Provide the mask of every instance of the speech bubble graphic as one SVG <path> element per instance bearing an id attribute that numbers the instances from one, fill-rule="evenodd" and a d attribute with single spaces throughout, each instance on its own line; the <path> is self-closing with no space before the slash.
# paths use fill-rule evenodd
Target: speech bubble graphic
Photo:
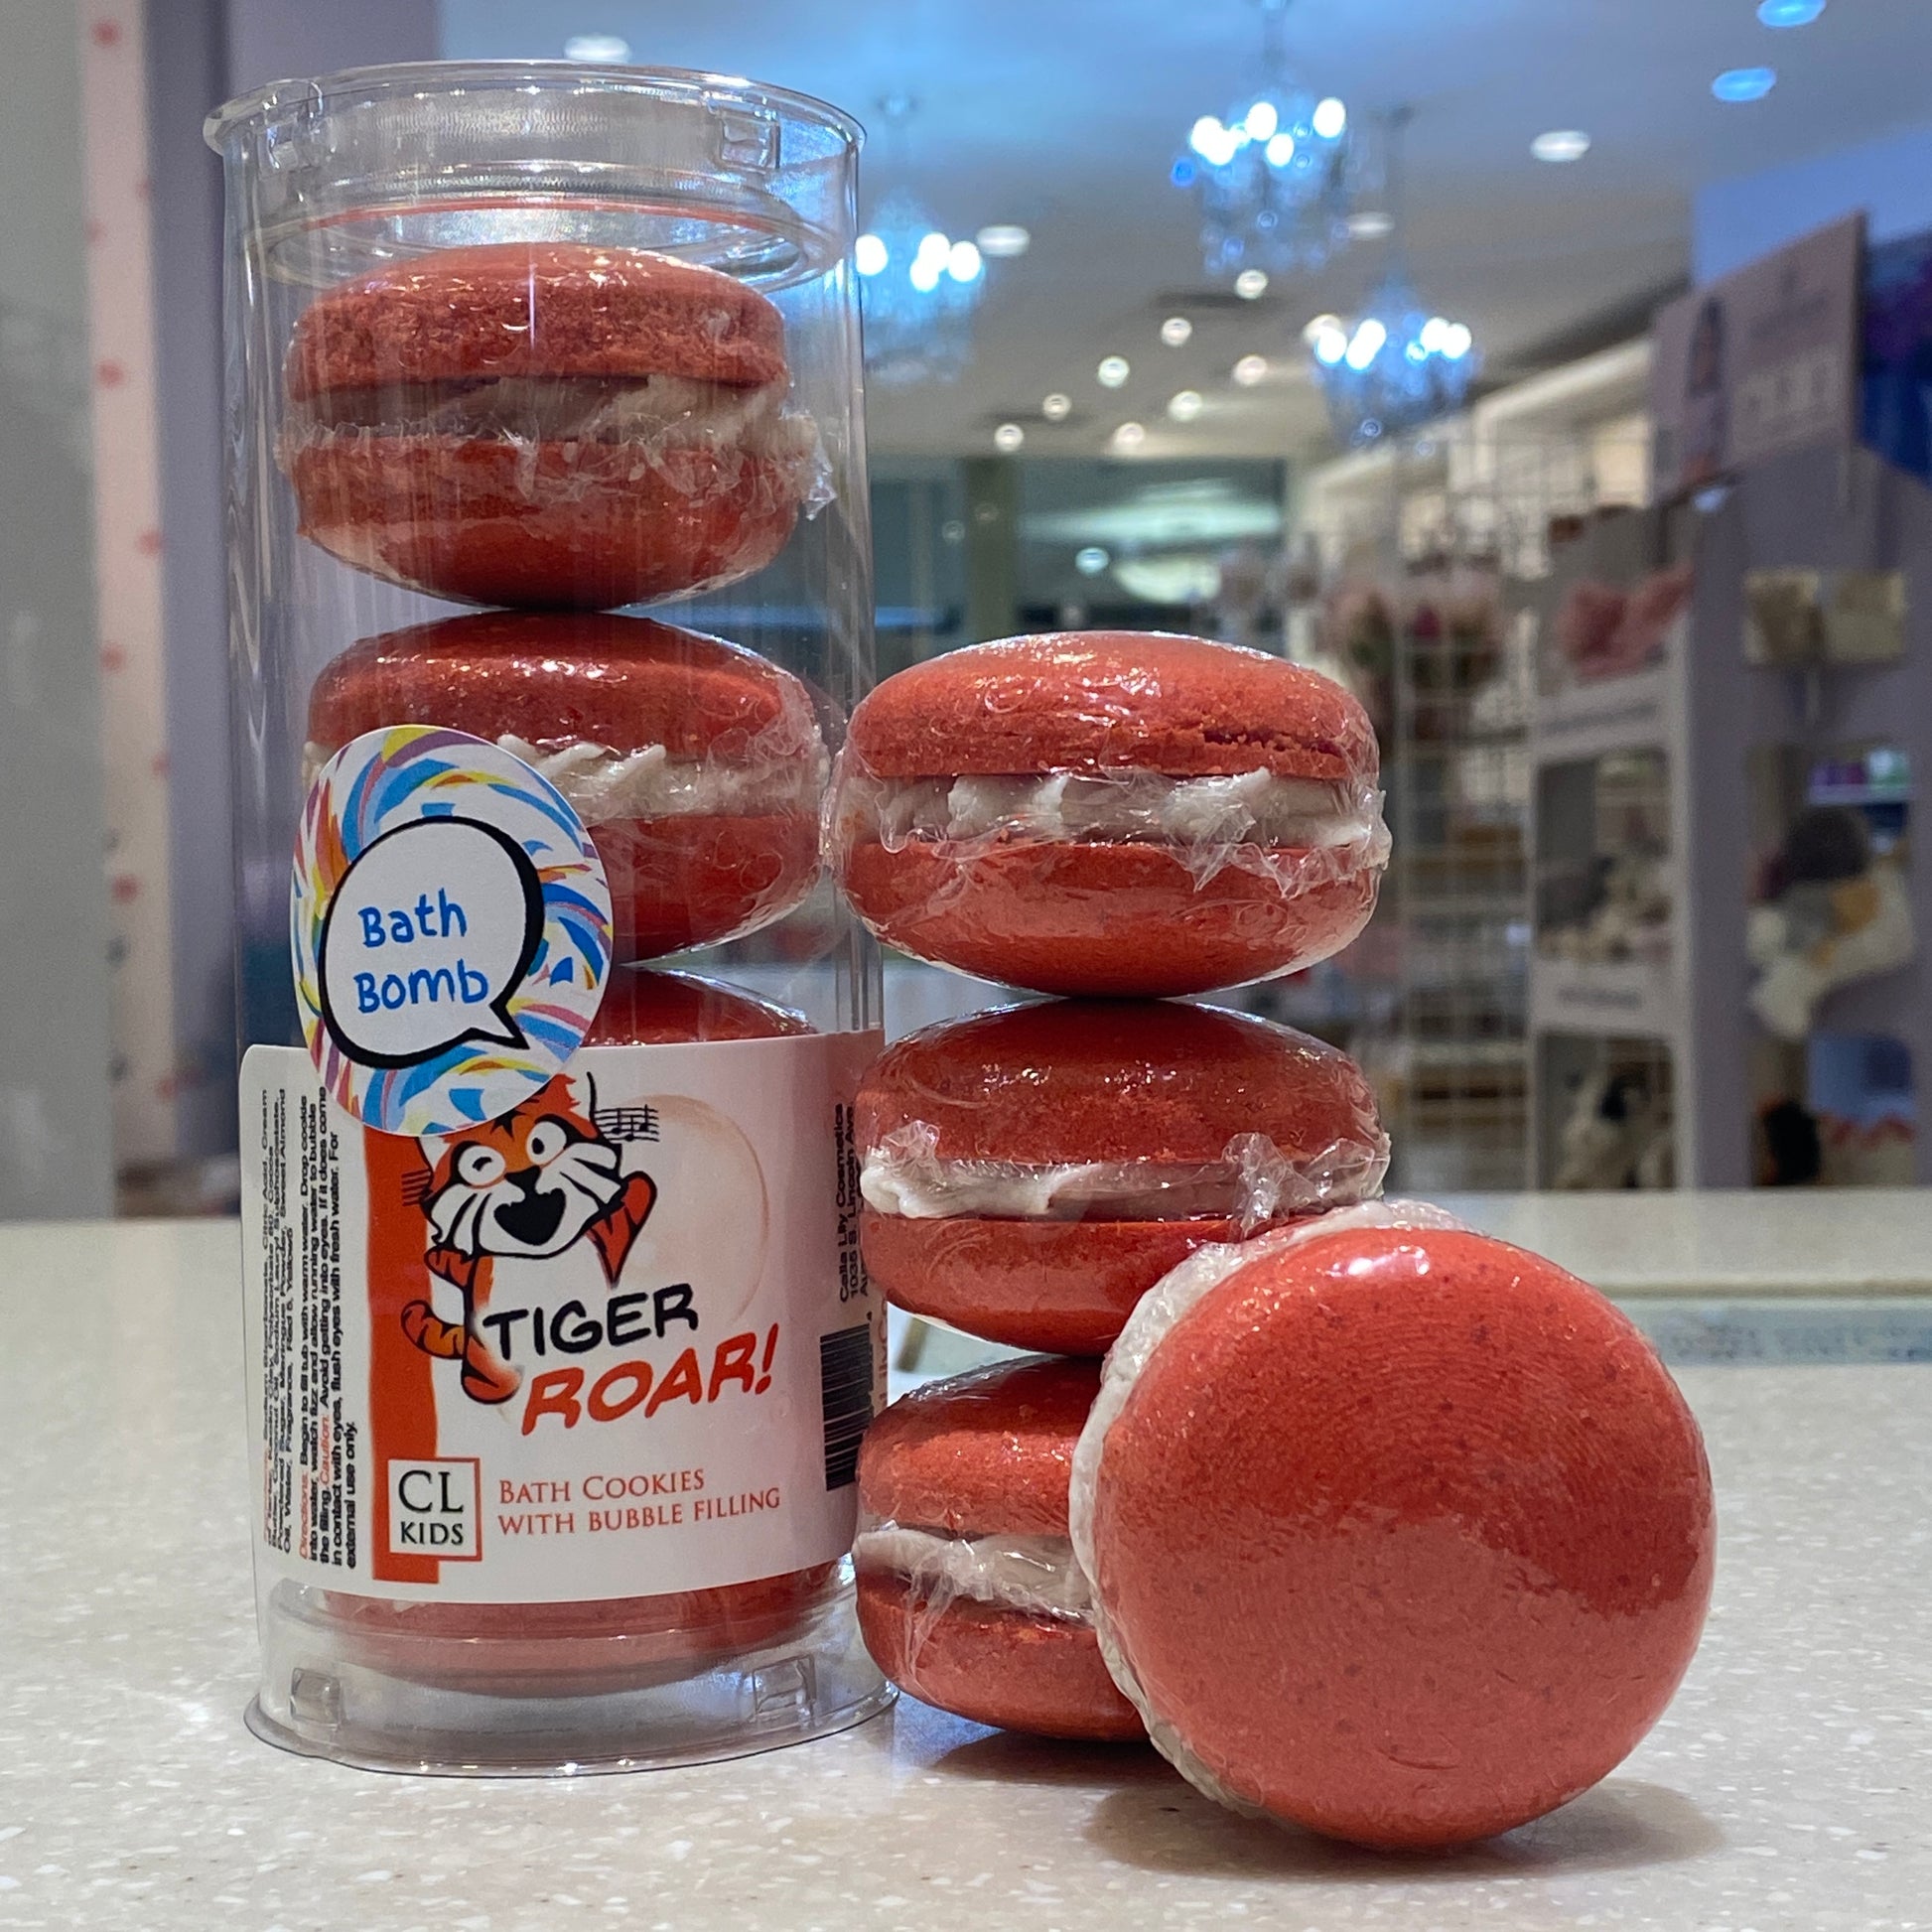
<path id="1" fill-rule="evenodd" d="M 526 1048 L 529 1042 L 509 1009 L 543 938 L 544 911 L 541 881 L 525 853 L 493 824 L 450 816 L 415 820 L 380 836 L 354 860 L 339 885 L 325 922 L 319 953 L 323 1022 L 347 1056 L 367 1066 L 398 1067 L 422 1063 L 466 1042 Z"/>
<path id="2" fill-rule="evenodd" d="M 454 1132 L 506 1112 L 563 1068 L 594 1020 L 611 966 L 611 901 L 602 862 L 580 817 L 550 782 L 498 746 L 442 727 L 406 726 L 367 733 L 337 753 L 314 777 L 297 842 L 291 894 L 291 943 L 297 998 L 310 1050 L 331 1096 L 357 1119 L 388 1133 L 418 1135 Z"/>

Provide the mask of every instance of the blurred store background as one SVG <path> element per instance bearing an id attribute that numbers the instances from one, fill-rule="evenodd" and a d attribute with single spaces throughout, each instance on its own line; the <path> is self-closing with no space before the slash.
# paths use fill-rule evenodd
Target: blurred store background
<path id="1" fill-rule="evenodd" d="M 1397 851 L 1381 912 L 1360 942 L 1320 969 L 1235 997 L 1349 1047 L 1378 1080 L 1410 1190 L 1884 1184 L 1932 1178 L 1915 1103 L 1932 1040 L 1916 936 L 1932 916 L 1932 859 L 1913 845 L 1914 779 L 1932 763 L 1932 23 L 1921 0 L 1473 0 L 1452 9 L 1386 0 L 715 0 L 703 9 L 612 0 L 9 0 L 0 31 L 0 1217 L 220 1209 L 235 1193 L 220 442 L 219 179 L 200 132 L 207 108 L 259 81 L 396 59 L 574 59 L 745 72 L 833 99 L 869 124 L 862 212 L 881 669 L 1021 628 L 1189 629 L 1286 653 L 1347 679 L 1377 718 Z M 984 988 L 897 963 L 888 996 L 897 1029 L 984 1002 Z"/>

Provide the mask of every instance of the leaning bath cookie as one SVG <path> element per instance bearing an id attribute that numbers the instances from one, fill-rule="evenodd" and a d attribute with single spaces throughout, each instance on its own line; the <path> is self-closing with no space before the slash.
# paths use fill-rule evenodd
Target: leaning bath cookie
<path id="1" fill-rule="evenodd" d="M 1692 1658 L 1710 1599 L 1715 1534 L 1711 1482 L 1698 1426 L 1642 1334 L 1612 1305 L 1550 1261 L 1392 1203 L 1352 1210 L 1187 1261 L 1142 1303 L 1115 1348 L 1075 1457 L 1070 1522 L 1110 1667 L 1164 1752 L 1209 1796 L 1338 1838 L 1384 1848 L 1442 1848 L 1511 1830 L 1578 1795 L 1615 1768 L 1658 1719 Z"/>
<path id="2" fill-rule="evenodd" d="M 1010 1008 L 932 1027 L 894 1044 L 867 1073 L 856 1102 L 864 1254 L 871 1276 L 898 1306 L 1009 1345 L 1095 1356 L 1106 1350 L 1141 1295 L 1194 1250 L 1375 1195 L 1387 1167 L 1388 1146 L 1368 1083 L 1347 1055 L 1299 1032 L 1242 1014 L 1174 1002 L 1064 1001 Z"/>
<path id="3" fill-rule="evenodd" d="M 723 941 L 781 918 L 803 898 L 818 877 L 817 823 L 828 759 L 811 695 L 803 682 L 757 654 L 718 639 L 642 618 L 491 612 L 446 620 L 361 640 L 323 669 L 310 696 L 308 759 L 315 765 L 361 733 L 407 723 L 435 723 L 492 741 L 549 779 L 578 812 L 606 869 L 613 904 L 615 958 L 633 961 Z"/>
<path id="4" fill-rule="evenodd" d="M 1193 994 L 1304 968 L 1345 947 L 1370 916 L 1387 855 L 1374 733 L 1358 702 L 1331 679 L 1258 651 L 1183 636 L 1099 631 L 1013 638 L 951 652 L 890 677 L 856 708 L 827 808 L 829 856 L 852 905 L 882 939 L 919 957 L 1037 992 L 1118 997 Z"/>
<path id="5" fill-rule="evenodd" d="M 285 368 L 289 415 L 280 457 L 297 495 L 303 533 L 345 562 L 416 590 L 475 604 L 599 609 L 712 589 L 762 568 L 786 542 L 799 511 L 823 490 L 825 470 L 810 420 L 785 406 L 790 384 L 781 316 L 770 300 L 724 273 L 649 252 L 561 242 L 505 242 L 444 250 L 385 266 L 323 295 L 297 321 Z"/>
<path id="6" fill-rule="evenodd" d="M 855 1546 L 860 1623 L 869 1650 L 887 1676 L 920 1699 L 981 1723 L 1061 1738 L 1107 1740 L 1141 1737 L 1141 1721 L 1108 1676 L 1093 1630 L 1087 1588 L 1067 1539 L 1067 1487 L 1071 1452 L 1099 1384 L 1092 1362 L 1028 1357 L 926 1385 L 890 1407 L 868 1433 L 859 1463 L 861 1526 Z"/>

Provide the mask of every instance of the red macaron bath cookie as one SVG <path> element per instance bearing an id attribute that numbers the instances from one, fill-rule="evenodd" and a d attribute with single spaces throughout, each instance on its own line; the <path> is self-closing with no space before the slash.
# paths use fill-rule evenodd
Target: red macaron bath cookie
<path id="1" fill-rule="evenodd" d="M 324 667 L 310 694 L 307 759 L 313 768 L 361 733 L 410 723 L 460 730 L 508 750 L 550 780 L 580 814 L 604 865 L 613 899 L 614 955 L 620 962 L 649 959 L 738 937 L 780 918 L 804 899 L 819 876 L 818 821 L 828 759 L 811 693 L 800 680 L 751 650 L 642 617 L 488 611 L 364 638 Z"/>
<path id="2" fill-rule="evenodd" d="M 1344 947 L 1369 919 L 1387 858 L 1374 732 L 1360 704 L 1332 679 L 1263 652 L 1179 635 L 1098 631 L 1021 637 L 955 650 L 891 676 L 856 707 L 827 807 L 830 859 L 852 905 L 881 939 L 912 955 L 997 981 L 1045 993 L 1118 997 L 1186 995 L 1309 967 Z"/>
<path id="3" fill-rule="evenodd" d="M 897 1306 L 1010 1346 L 1097 1356 L 1110 1345 L 1141 1296 L 1193 1251 L 1378 1194 L 1390 1151 L 1367 1080 L 1346 1054 L 1291 1029 L 1235 1012 L 1173 1002 L 1052 1001 L 984 1013 L 926 1029 L 892 1045 L 862 1079 L 855 1114 L 862 1190 L 861 1242 L 870 1275 Z"/>
<path id="4" fill-rule="evenodd" d="M 861 1632 L 880 1670 L 911 1695 L 976 1722 L 1058 1738 L 1104 1741 L 1140 1738 L 1142 1722 L 1108 1675 L 1093 1628 L 1084 1578 L 1074 1562 L 1067 1532 L 1068 1475 L 1072 1451 L 1100 1383 L 1097 1363 L 1028 1356 L 927 1385 L 892 1405 L 869 1430 L 859 1462 L 861 1520 L 854 1549 Z"/>
<path id="5" fill-rule="evenodd" d="M 347 564 L 410 588 L 466 603 L 600 610 L 713 589 L 763 568 L 785 544 L 801 509 L 822 501 L 827 472 L 810 419 L 790 406 L 782 316 L 767 298 L 725 273 L 645 251 L 564 242 L 504 242 L 446 249 L 384 266 L 323 294 L 297 320 L 285 366 L 288 413 L 279 457 L 296 494 L 302 533 Z"/>
<path id="6" fill-rule="evenodd" d="M 414 1683 L 496 1696 L 540 1698 L 613 1693 L 670 1681 L 800 1635 L 814 1619 L 831 1611 L 840 1594 L 839 1564 L 820 1564 L 797 1572 L 727 1586 L 636 1597 L 530 1603 L 400 1601 L 335 1592 L 309 1592 L 304 1618 L 326 1626 L 350 1663 Z M 812 1032 L 804 1018 L 712 979 L 640 968 L 615 970 L 585 1046 L 778 1038 Z"/>
<path id="7" fill-rule="evenodd" d="M 1550 1811 L 1601 1779 L 1629 1753 L 1662 1713 L 1694 1654 L 1709 1602 L 1716 1535 L 1711 1483 L 1698 1425 L 1646 1339 L 1608 1301 L 1550 1261 L 1451 1224 L 1439 1210 L 1388 1202 L 1347 1212 L 1188 1261 L 1143 1302 L 1108 1361 L 1105 1384 L 1075 1454 L 1070 1523 L 1109 1665 L 1166 1755 L 1220 1801 L 1373 1848 L 1442 1848 L 1501 1833 Z"/>

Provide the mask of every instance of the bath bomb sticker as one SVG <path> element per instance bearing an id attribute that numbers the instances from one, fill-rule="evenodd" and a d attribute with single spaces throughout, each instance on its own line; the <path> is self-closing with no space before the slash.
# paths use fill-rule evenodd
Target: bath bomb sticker
<path id="1" fill-rule="evenodd" d="M 363 734 L 330 759 L 311 785 L 296 849 L 291 906 L 294 977 L 305 1036 L 328 1091 L 341 1106 L 372 1128 L 412 1136 L 451 1133 L 510 1110 L 564 1067 L 595 1018 L 612 963 L 612 905 L 606 875 L 581 819 L 552 784 L 512 755 L 479 738 L 437 727 L 407 726 Z"/>

